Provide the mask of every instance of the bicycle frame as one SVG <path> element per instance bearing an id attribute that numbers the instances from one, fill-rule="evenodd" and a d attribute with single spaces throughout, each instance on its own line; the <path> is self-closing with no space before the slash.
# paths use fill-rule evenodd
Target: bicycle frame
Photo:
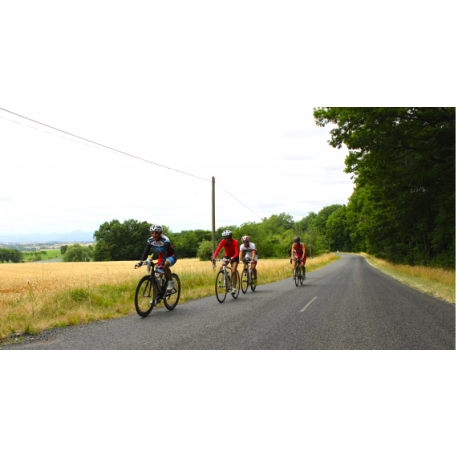
<path id="1" fill-rule="evenodd" d="M 232 268 L 226 264 L 224 267 L 224 274 L 225 272 L 224 279 L 225 285 L 222 286 L 226 286 L 226 290 L 227 292 L 231 292 L 232 286 Z M 217 262 L 224 262 L 228 263 L 230 261 L 224 261 L 224 259 L 220 259 L 222 260 L 214 260 Z"/>

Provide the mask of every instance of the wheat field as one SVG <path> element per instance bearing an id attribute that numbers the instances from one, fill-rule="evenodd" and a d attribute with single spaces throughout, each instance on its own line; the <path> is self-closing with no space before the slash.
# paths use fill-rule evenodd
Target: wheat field
<path id="1" fill-rule="evenodd" d="M 135 288 L 141 277 L 146 275 L 146 267 L 134 269 L 135 261 L 68 263 L 0 264 L 0 338 L 4 339 L 11 333 L 36 333 L 50 327 L 61 327 L 127 315 L 135 312 L 134 302 Z M 216 273 L 210 262 L 202 262 L 196 259 L 179 259 L 172 271 L 180 276 L 182 291 L 179 305 L 187 301 L 214 294 L 214 284 Z M 280 280 L 292 275 L 292 268 L 288 259 L 284 260 L 260 260 L 258 267 L 258 285 Z M 328 254 L 307 260 L 307 271 L 313 271 L 339 258 L 333 254 Z M 242 265 L 238 269 L 241 274 Z"/>

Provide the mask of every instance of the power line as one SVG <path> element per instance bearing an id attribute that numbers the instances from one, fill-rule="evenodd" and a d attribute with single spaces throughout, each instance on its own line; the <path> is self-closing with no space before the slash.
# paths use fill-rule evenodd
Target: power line
<path id="1" fill-rule="evenodd" d="M 82 137 L 62 130 L 29 118 L 0 107 L 0 110 L 4 111 L 11 114 L 35 123 L 71 136 L 96 145 L 116 152 L 135 159 L 139 160 L 161 167 L 180 173 L 188 175 L 200 179 L 207 181 L 211 181 L 211 180 L 201 177 L 185 172 L 162 165 L 148 160 L 116 149 Z"/>
<path id="2" fill-rule="evenodd" d="M 70 136 L 98 146 L 124 155 L 134 159 L 140 160 L 151 164 L 171 170 L 180 173 L 185 174 L 190 176 L 210 182 L 211 180 L 201 177 L 185 172 L 162 165 L 148 160 L 116 149 L 82 137 L 62 130 L 24 116 L 13 112 L 4 108 L 0 107 L 0 110 L 9 113 L 13 115 L 27 120 L 54 130 Z M 251 212 L 261 220 L 263 219 L 253 211 L 242 202 L 230 193 L 225 189 L 217 182 L 216 183 L 219 187 Z M 7 119 L 10 121 L 30 128 L 35 130 L 39 130 L 46 133 L 51 134 L 51 133 L 43 131 L 40 129 L 36 129 L 31 126 Z M 74 141 L 74 140 L 63 137 L 57 135 L 57 137 L 69 140 Z"/>
<path id="3" fill-rule="evenodd" d="M 262 218 L 253 211 L 242 202 L 234 196 L 231 194 L 225 189 L 216 181 L 215 181 L 217 185 L 233 198 L 243 205 L 246 208 L 256 216 L 262 221 Z"/>

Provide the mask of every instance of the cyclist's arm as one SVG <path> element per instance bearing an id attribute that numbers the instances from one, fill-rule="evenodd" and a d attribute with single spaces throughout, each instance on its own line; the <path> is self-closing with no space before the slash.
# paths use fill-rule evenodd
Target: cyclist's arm
<path id="1" fill-rule="evenodd" d="M 146 247 L 142 256 L 141 259 L 142 262 L 146 260 L 150 250 L 151 246 L 148 242 L 146 245 Z"/>
<path id="2" fill-rule="evenodd" d="M 224 240 L 222 240 L 216 250 L 213 256 L 213 259 L 216 259 L 217 256 L 223 246 L 223 244 Z"/>
<path id="3" fill-rule="evenodd" d="M 239 256 L 240 254 L 238 245 L 238 241 L 236 240 L 234 240 L 235 244 L 235 253 L 233 257 L 234 259 L 238 261 Z"/>

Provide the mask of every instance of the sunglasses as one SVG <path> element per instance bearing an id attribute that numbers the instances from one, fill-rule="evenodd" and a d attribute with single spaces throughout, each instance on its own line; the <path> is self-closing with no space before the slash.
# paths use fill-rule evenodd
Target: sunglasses
<path id="1" fill-rule="evenodd" d="M 160 232 L 158 231 L 153 231 L 150 233 L 154 234 L 152 233 L 156 234 L 160 234 Z"/>

